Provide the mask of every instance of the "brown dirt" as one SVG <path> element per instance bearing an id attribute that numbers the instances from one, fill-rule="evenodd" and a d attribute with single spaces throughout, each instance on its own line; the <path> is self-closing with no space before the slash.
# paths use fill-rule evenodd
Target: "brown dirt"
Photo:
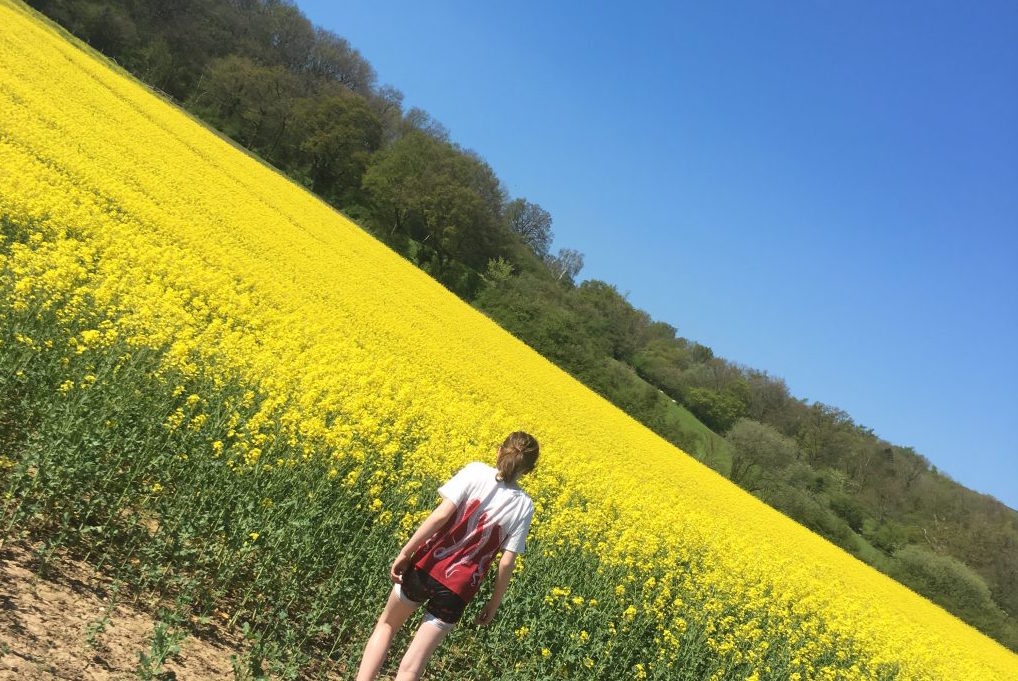
<path id="1" fill-rule="evenodd" d="M 131 599 L 124 595 L 119 605 L 113 598 L 110 581 L 80 561 L 60 560 L 43 578 L 33 567 L 32 554 L 22 547 L 8 547 L 0 551 L 0 679 L 100 681 L 136 678 L 140 652 L 149 652 L 155 620 L 150 612 L 129 603 Z M 229 657 L 243 653 L 243 641 L 227 632 L 216 632 L 216 642 L 189 636 L 181 642 L 179 655 L 165 663 L 163 679 L 195 680 L 235 678 Z M 109 618 L 104 628 L 96 630 L 106 614 Z"/>

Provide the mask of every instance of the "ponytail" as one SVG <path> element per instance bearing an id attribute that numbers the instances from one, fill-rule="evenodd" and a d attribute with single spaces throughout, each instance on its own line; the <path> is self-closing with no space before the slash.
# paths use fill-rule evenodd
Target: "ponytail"
<path id="1" fill-rule="evenodd" d="M 536 466 L 539 453 L 539 444 L 533 436 L 523 431 L 517 431 L 512 433 L 507 437 L 499 448 L 497 459 L 497 465 L 498 473 L 495 479 L 509 483 L 513 483 L 521 476 L 533 470 Z"/>

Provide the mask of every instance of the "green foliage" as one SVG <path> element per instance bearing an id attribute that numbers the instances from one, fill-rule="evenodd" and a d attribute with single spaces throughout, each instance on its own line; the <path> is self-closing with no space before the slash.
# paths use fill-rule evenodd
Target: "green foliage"
<path id="1" fill-rule="evenodd" d="M 1013 623 L 1009 623 L 992 598 L 991 592 L 985 581 L 973 570 L 951 556 L 938 554 L 920 545 L 910 544 L 895 552 L 891 574 L 897 579 L 940 604 L 973 625 L 992 632 L 1013 646 L 1018 639 Z"/>
<path id="2" fill-rule="evenodd" d="M 650 316 L 645 312 L 634 308 L 629 302 L 613 285 L 597 280 L 586 280 L 577 287 L 575 298 L 582 305 L 589 306 L 593 313 L 588 315 L 588 334 L 603 339 L 607 344 L 607 351 L 616 360 L 630 361 L 636 352 L 646 341 L 646 330 L 650 322 Z"/>
<path id="3" fill-rule="evenodd" d="M 532 203 L 522 198 L 517 198 L 507 204 L 505 212 L 507 224 L 539 257 L 545 256 L 553 237 L 551 230 L 552 218 L 550 214 L 536 203 Z"/>
<path id="4" fill-rule="evenodd" d="M 761 492 L 761 498 L 769 504 L 805 526 L 823 536 L 854 554 L 859 552 L 856 537 L 847 523 L 832 512 L 815 498 L 799 489 L 783 483 L 777 483 L 765 487 Z"/>
<path id="5" fill-rule="evenodd" d="M 621 362 L 610 360 L 603 360 L 598 366 L 598 371 L 590 372 L 586 377 L 588 385 L 603 395 L 608 396 L 626 412 L 641 414 L 653 409 L 659 398 L 659 391 L 640 379 L 631 368 Z"/>
<path id="6" fill-rule="evenodd" d="M 111 588 L 107 602 L 99 616 L 90 621 L 86 627 L 85 643 L 88 648 L 95 648 L 98 646 L 98 637 L 105 632 L 112 620 L 111 616 L 118 603 L 120 588 L 120 584 L 114 584 Z"/>
<path id="7" fill-rule="evenodd" d="M 500 185 L 490 168 L 483 161 L 464 153 L 447 143 L 420 132 L 412 132 L 377 154 L 365 172 L 362 183 L 373 207 L 376 230 L 392 232 L 402 231 L 414 239 L 427 243 L 436 250 L 442 263 L 455 259 L 475 269 L 483 269 L 491 258 L 500 256 L 508 239 L 500 222 L 503 196 Z"/>
<path id="8" fill-rule="evenodd" d="M 796 459 L 797 453 L 795 442 L 781 434 L 773 427 L 743 418 L 737 421 L 728 432 L 726 437 L 731 449 L 731 465 L 729 476 L 732 481 L 749 490 L 759 489 L 766 482 L 780 479 L 782 470 Z"/>
<path id="9" fill-rule="evenodd" d="M 686 391 L 684 402 L 693 414 L 717 433 L 726 433 L 745 412 L 745 405 L 736 397 L 728 393 L 720 392 L 706 388 L 693 388 Z"/>
<path id="10" fill-rule="evenodd" d="M 830 508 L 843 519 L 847 522 L 854 532 L 861 533 L 863 529 L 863 525 L 866 518 L 866 511 L 862 504 L 853 496 L 843 493 L 836 493 L 830 497 Z"/>
<path id="11" fill-rule="evenodd" d="M 506 282 L 512 276 L 513 268 L 512 263 L 501 257 L 493 259 L 489 259 L 487 268 L 485 272 L 485 279 L 491 284 L 496 285 Z"/>
<path id="12" fill-rule="evenodd" d="M 680 399 L 682 395 L 683 384 L 681 376 L 682 370 L 690 364 L 688 354 L 676 339 L 652 339 L 633 356 L 632 364 L 639 374 L 650 382 L 658 386 L 666 393 L 674 399 Z"/>
<path id="13" fill-rule="evenodd" d="M 546 357 L 575 376 L 594 376 L 599 370 L 603 356 L 595 339 L 584 333 L 584 320 L 568 305 L 567 293 L 550 280 L 528 273 L 522 273 L 497 287 L 487 287 L 474 299 L 474 305 L 497 321 L 502 326 Z"/>
<path id="14" fill-rule="evenodd" d="M 748 390 L 747 417 L 773 426 L 785 435 L 794 436 L 797 431 L 797 422 L 798 412 L 803 406 L 791 396 L 787 386 L 782 379 L 769 376 L 768 373 L 748 368 L 745 373 L 745 380 Z"/>
<path id="15" fill-rule="evenodd" d="M 180 644 L 186 637 L 186 633 L 161 621 L 155 623 L 149 652 L 139 651 L 139 662 L 136 672 L 136 676 L 143 681 L 149 681 L 165 678 L 162 668 L 165 661 L 179 654 L 180 650 Z"/>
<path id="16" fill-rule="evenodd" d="M 583 255 L 579 251 L 569 248 L 560 248 L 557 255 L 545 254 L 544 261 L 555 280 L 571 287 L 575 284 L 575 279 L 583 267 Z"/>
<path id="17" fill-rule="evenodd" d="M 882 522 L 872 518 L 864 518 L 862 526 L 862 534 L 870 543 L 890 555 L 896 552 L 907 544 L 920 539 L 915 529 L 889 519 Z"/>
<path id="18" fill-rule="evenodd" d="M 449 261 L 435 268 L 433 275 L 451 291 L 461 298 L 468 299 L 475 297 L 484 284 L 484 278 L 479 272 L 457 261 Z"/>
<path id="19" fill-rule="evenodd" d="M 87 3 L 82 14 L 82 29 L 90 38 L 91 44 L 97 49 L 108 54 L 116 54 L 134 45 L 137 40 L 137 30 L 132 20 L 124 10 L 116 6 L 105 3 Z"/>
<path id="20" fill-rule="evenodd" d="M 324 28 L 314 27 L 314 39 L 310 47 L 306 63 L 298 63 L 297 67 L 318 81 L 338 84 L 349 91 L 367 99 L 376 94 L 374 89 L 377 77 L 375 70 L 347 40 Z"/>
<path id="21" fill-rule="evenodd" d="M 853 442 L 854 426 L 849 416 L 842 410 L 817 402 L 809 408 L 800 426 L 797 438 L 801 450 L 810 464 L 817 468 L 827 465 L 839 466 L 845 464 L 849 457 Z"/>
<path id="22" fill-rule="evenodd" d="M 297 77 L 283 66 L 262 66 L 245 57 L 231 55 L 212 61 L 208 66 L 202 88 L 193 99 L 191 106 L 196 113 L 210 120 L 225 133 L 243 145 L 280 165 L 287 155 L 284 144 L 285 136 L 293 124 L 295 101 L 300 94 L 300 83 Z"/>
<path id="23" fill-rule="evenodd" d="M 340 205 L 346 205 L 358 199 L 363 175 L 371 157 L 381 144 L 382 126 L 364 98 L 338 90 L 334 95 L 300 99 L 295 105 L 294 117 L 299 145 L 298 168 L 311 179 L 311 189 L 324 198 Z"/>

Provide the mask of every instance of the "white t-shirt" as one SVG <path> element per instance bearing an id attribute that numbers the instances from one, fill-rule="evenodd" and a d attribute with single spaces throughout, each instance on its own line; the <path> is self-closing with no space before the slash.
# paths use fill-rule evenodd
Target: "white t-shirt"
<path id="1" fill-rule="evenodd" d="M 529 496 L 516 485 L 496 480 L 497 469 L 480 462 L 473 462 L 466 465 L 438 490 L 441 496 L 457 505 L 456 514 L 421 547 L 415 565 L 468 601 L 474 595 L 494 556 L 500 549 L 522 554 L 534 511 L 533 503 Z"/>

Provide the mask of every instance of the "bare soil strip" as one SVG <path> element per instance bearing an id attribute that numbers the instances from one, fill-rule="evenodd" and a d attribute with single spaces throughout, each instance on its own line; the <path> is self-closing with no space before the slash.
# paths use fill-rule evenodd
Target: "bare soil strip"
<path id="1" fill-rule="evenodd" d="M 131 603 L 131 596 L 122 596 L 118 605 L 109 581 L 80 561 L 60 560 L 41 576 L 30 552 L 20 547 L 6 547 L 0 553 L 0 679 L 99 681 L 136 678 L 140 652 L 150 652 L 155 620 L 149 611 Z M 217 631 L 211 640 L 189 636 L 180 643 L 180 654 L 164 663 L 162 679 L 197 680 L 235 678 L 230 655 L 240 655 L 244 648 L 243 641 Z"/>

